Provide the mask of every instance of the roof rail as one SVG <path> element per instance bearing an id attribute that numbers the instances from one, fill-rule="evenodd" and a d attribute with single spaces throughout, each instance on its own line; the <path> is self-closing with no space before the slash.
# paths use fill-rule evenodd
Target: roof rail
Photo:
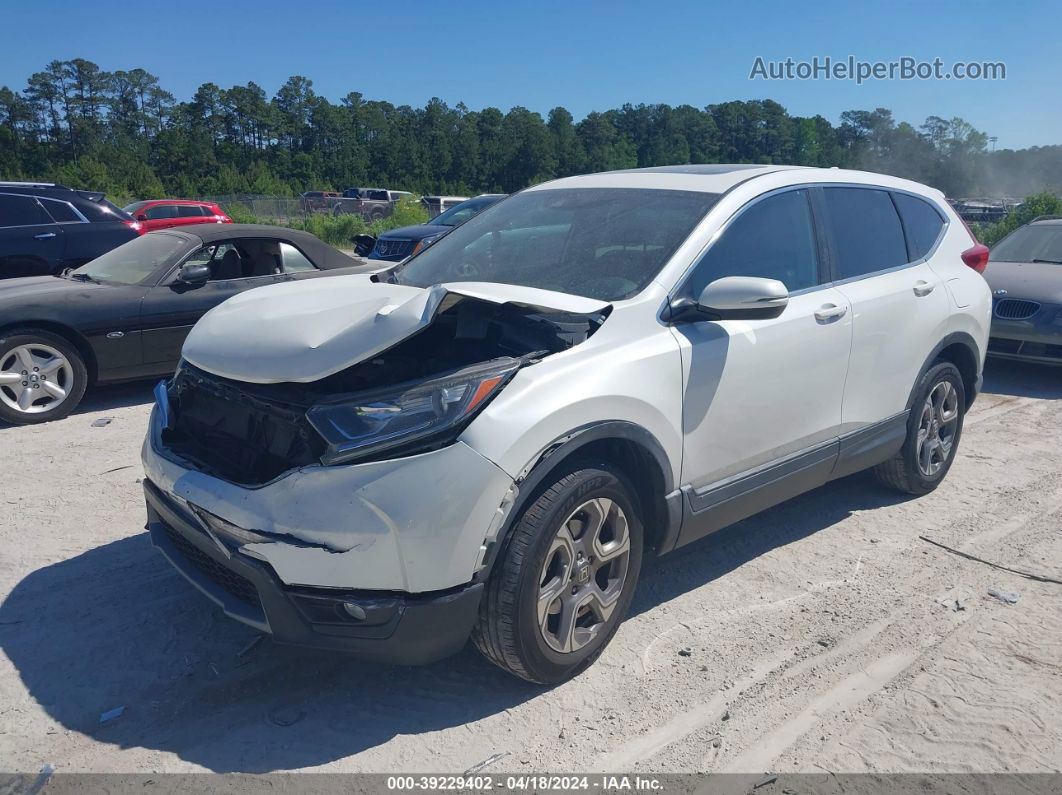
<path id="1" fill-rule="evenodd" d="M 1056 215 L 1044 215 L 1038 216 L 1033 219 L 1028 223 L 1034 223 L 1039 221 L 1056 220 L 1062 220 L 1062 215 Z"/>
<path id="2" fill-rule="evenodd" d="M 49 188 L 53 188 L 71 190 L 63 184 L 42 182 L 24 181 L 0 181 L 0 186 L 19 187 Z"/>

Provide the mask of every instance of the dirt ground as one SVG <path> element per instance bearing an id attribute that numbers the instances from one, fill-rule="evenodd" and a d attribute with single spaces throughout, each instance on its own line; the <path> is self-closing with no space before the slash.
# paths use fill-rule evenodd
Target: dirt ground
<path id="1" fill-rule="evenodd" d="M 627 621 L 597 664 L 574 681 L 546 690 L 512 679 L 482 660 L 473 649 L 428 668 L 379 668 L 340 656 L 275 647 L 266 640 L 246 650 L 256 633 L 224 617 L 154 553 L 144 533 L 139 451 L 149 407 L 150 383 L 96 391 L 65 421 L 32 428 L 0 427 L 0 642 L 0 770 L 35 771 L 48 762 L 62 772 L 281 771 L 461 772 L 500 754 L 485 772 L 578 771 L 1058 771 L 1062 765 L 1062 585 L 1038 582 L 951 554 L 918 538 L 923 535 L 999 564 L 1062 579 L 1062 371 L 993 361 L 986 370 L 986 390 L 969 415 L 957 461 L 941 489 L 921 499 L 904 499 L 860 475 L 829 485 L 649 565 Z M 989 595 L 990 590 L 1018 594 L 1014 605 Z M 125 712 L 102 725 L 100 715 L 120 706 Z"/>

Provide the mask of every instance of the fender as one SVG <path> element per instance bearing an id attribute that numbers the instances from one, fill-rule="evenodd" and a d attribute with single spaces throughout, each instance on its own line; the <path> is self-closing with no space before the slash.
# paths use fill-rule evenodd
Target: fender
<path id="1" fill-rule="evenodd" d="M 982 378 L 981 365 L 982 359 L 976 342 L 970 334 L 961 331 L 948 334 L 934 347 L 922 366 L 911 388 L 906 406 L 908 411 L 912 409 L 918 387 L 924 375 L 945 348 L 958 343 L 966 347 L 977 365 L 973 387 L 967 391 L 966 400 L 966 409 L 969 409 L 980 390 Z"/>
<path id="2" fill-rule="evenodd" d="M 657 536 L 660 540 L 657 553 L 662 554 L 674 547 L 682 520 L 681 492 L 675 489 L 671 463 L 662 445 L 652 433 L 637 424 L 626 421 L 608 420 L 581 426 L 555 439 L 538 453 L 521 471 L 515 482 L 518 493 L 495 539 L 490 541 L 481 566 L 472 579 L 476 583 L 488 578 L 500 553 L 505 546 L 517 518 L 537 494 L 539 488 L 554 469 L 551 462 L 559 462 L 591 443 L 607 440 L 621 440 L 634 442 L 650 454 L 662 474 L 666 508 L 666 525 Z"/>

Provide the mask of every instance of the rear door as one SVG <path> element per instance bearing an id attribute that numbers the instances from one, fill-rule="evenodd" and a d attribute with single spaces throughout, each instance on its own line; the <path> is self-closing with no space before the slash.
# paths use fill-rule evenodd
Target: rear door
<path id="1" fill-rule="evenodd" d="M 0 193 L 0 278 L 8 278 L 33 275 L 44 275 L 57 272 L 64 253 L 65 241 L 62 229 L 46 212 L 36 197 L 27 195 Z"/>
<path id="2" fill-rule="evenodd" d="M 141 221 L 145 232 L 149 232 L 172 227 L 177 225 L 177 219 L 178 215 L 177 206 L 172 204 L 160 204 L 149 206 L 141 212 L 145 216 L 145 220 Z"/>
<path id="3" fill-rule="evenodd" d="M 203 223 L 205 219 L 206 212 L 204 206 L 191 204 L 176 205 L 177 217 L 174 221 L 174 227 L 181 227 Z M 214 213 L 210 213 L 211 221 Z"/>
<path id="4" fill-rule="evenodd" d="M 925 246 L 916 242 L 913 228 L 907 236 L 893 194 L 885 189 L 858 186 L 824 187 L 821 192 L 829 238 L 834 284 L 852 306 L 852 349 L 842 408 L 842 434 L 852 433 L 893 420 L 904 412 L 910 393 L 926 359 L 942 336 L 950 305 L 941 279 L 927 264 Z"/>

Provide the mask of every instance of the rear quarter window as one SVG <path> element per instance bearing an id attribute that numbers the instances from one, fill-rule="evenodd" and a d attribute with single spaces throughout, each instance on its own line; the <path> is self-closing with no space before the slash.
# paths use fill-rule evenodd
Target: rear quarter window
<path id="1" fill-rule="evenodd" d="M 41 203 L 54 221 L 60 223 L 82 222 L 82 219 L 68 202 L 54 200 L 42 199 Z"/>
<path id="2" fill-rule="evenodd" d="M 894 193 L 893 197 L 900 214 L 907 237 L 910 260 L 915 261 L 924 258 L 934 247 L 944 227 L 944 217 L 928 202 L 908 194 Z"/>
<path id="3" fill-rule="evenodd" d="M 908 262 L 906 243 L 900 218 L 888 191 L 870 188 L 828 188 L 823 189 L 828 213 L 827 222 L 832 236 L 835 274 L 838 280 L 848 279 L 903 265 Z"/>

